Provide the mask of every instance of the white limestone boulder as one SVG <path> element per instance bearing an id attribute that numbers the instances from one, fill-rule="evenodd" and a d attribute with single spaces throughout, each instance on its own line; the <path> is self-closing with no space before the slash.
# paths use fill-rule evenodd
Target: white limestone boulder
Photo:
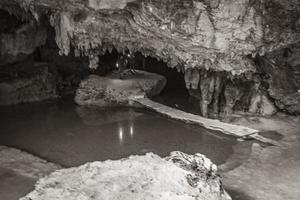
<path id="1" fill-rule="evenodd" d="M 217 167 L 211 161 L 201 154 L 189 155 L 179 152 L 172 152 L 170 156 L 166 158 L 162 158 L 154 154 L 150 153 L 143 156 L 132 156 L 128 158 L 114 161 L 94 162 L 85 164 L 81 166 L 72 168 L 59 170 L 51 174 L 47 177 L 40 179 L 36 185 L 35 190 L 19 200 L 75 200 L 134 200 L 171 200 L 230 200 L 230 197 L 223 188 L 220 178 L 217 174 Z"/>
<path id="2" fill-rule="evenodd" d="M 76 92 L 75 100 L 78 105 L 83 105 L 109 106 L 114 105 L 128 105 L 130 102 L 130 97 L 137 96 L 144 96 L 151 97 L 156 96 L 162 91 L 166 84 L 166 78 L 160 75 L 143 71 L 138 70 L 137 69 L 135 75 L 126 70 L 123 74 L 122 80 L 119 78 L 117 74 L 113 74 L 103 77 L 95 75 L 91 75 L 80 83 L 79 87 Z"/>

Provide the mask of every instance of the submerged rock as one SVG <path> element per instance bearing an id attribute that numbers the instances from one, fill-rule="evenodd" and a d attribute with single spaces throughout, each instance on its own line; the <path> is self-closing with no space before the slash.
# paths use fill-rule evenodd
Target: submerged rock
<path id="1" fill-rule="evenodd" d="M 129 98 L 132 96 L 146 96 L 150 97 L 157 96 L 162 90 L 166 84 L 166 80 L 163 76 L 143 71 L 136 70 L 136 74 L 132 74 L 127 70 L 123 74 L 123 79 L 119 79 L 117 74 L 112 74 L 106 77 L 102 77 L 95 75 L 91 75 L 86 79 L 81 82 L 79 87 L 76 93 L 75 100 L 79 105 L 94 105 L 99 106 L 120 105 L 125 105 L 129 104 Z"/>
<path id="2" fill-rule="evenodd" d="M 179 152 L 172 152 L 170 156 L 166 158 L 162 158 L 154 154 L 149 153 L 144 156 L 132 156 L 128 158 L 120 160 L 88 163 L 78 167 L 59 170 L 46 177 L 39 180 L 34 191 L 30 193 L 25 197 L 20 200 L 38 200 L 43 199 L 47 200 L 52 199 L 61 200 L 82 199 L 87 200 L 96 199 L 103 200 L 108 199 L 113 200 L 117 199 L 126 200 L 140 199 L 151 200 L 166 199 L 179 200 L 229 200 L 231 199 L 222 186 L 220 178 L 217 174 L 217 167 L 211 161 L 201 154 L 189 155 Z"/>
<path id="3" fill-rule="evenodd" d="M 20 175 L 34 179 L 38 179 L 43 177 L 47 175 L 56 170 L 61 169 L 61 167 L 57 164 L 52 163 L 37 157 L 25 152 L 14 148 L 3 146 L 0 145 L 0 171 L 4 169 L 10 170 Z"/>
<path id="4" fill-rule="evenodd" d="M 119 122 L 125 120 L 132 120 L 132 121 L 143 114 L 136 112 L 132 109 L 129 109 L 117 107 L 114 109 L 111 108 L 107 110 L 105 107 L 91 106 L 79 106 L 77 107 L 76 108 L 76 112 L 78 115 L 82 120 L 84 124 L 93 126 L 97 126 L 105 124 L 114 123 Z"/>

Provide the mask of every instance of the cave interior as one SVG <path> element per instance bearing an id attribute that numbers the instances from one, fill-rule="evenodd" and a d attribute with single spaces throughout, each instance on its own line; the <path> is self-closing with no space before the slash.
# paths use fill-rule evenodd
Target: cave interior
<path id="1" fill-rule="evenodd" d="M 229 194 L 233 200 L 297 199 L 300 190 L 291 185 L 300 185 L 300 179 L 290 181 L 288 172 L 280 174 L 281 182 L 274 178 L 275 173 L 289 167 L 291 172 L 299 170 L 300 162 L 299 154 L 300 104 L 300 3 L 296 0 L 289 1 L 277 0 L 256 1 L 212 0 L 72 0 L 55 1 L 41 0 L 2 0 L 0 4 L 0 119 L 0 177 L 4 177 L 0 187 L 0 199 L 12 200 L 17 199 L 28 200 L 45 199 L 51 195 L 45 188 L 54 186 L 36 184 L 35 188 L 44 187 L 41 193 L 31 193 L 37 180 L 60 168 L 76 167 L 87 162 L 124 159 L 132 155 L 142 155 L 152 152 L 174 163 L 183 158 L 195 159 L 188 164 L 183 159 L 178 166 L 193 171 L 194 179 L 187 176 L 187 181 L 191 187 L 198 188 L 201 175 L 185 165 L 197 165 L 197 153 L 203 154 L 212 160 L 210 169 L 204 169 L 207 180 L 218 181 L 220 196 L 211 195 L 210 200 L 230 200 Z M 42 167 L 25 164 L 19 167 L 18 162 L 33 163 L 42 161 L 23 155 L 23 151 L 44 159 L 53 164 Z M 217 164 L 224 181 L 224 186 L 216 177 L 213 163 Z M 172 150 L 196 155 L 192 158 L 185 154 L 173 155 Z M 258 173 L 253 178 L 245 175 L 245 171 Z M 132 190 L 132 195 L 146 195 L 137 191 Z M 66 194 L 65 199 L 72 199 L 73 193 Z M 6 157 L 14 157 L 16 162 L 12 163 Z M 67 185 L 64 189 L 68 190 L 74 186 Z M 131 196 L 143 200 L 143 196 Z M 122 197 L 127 194 L 118 191 Z"/>

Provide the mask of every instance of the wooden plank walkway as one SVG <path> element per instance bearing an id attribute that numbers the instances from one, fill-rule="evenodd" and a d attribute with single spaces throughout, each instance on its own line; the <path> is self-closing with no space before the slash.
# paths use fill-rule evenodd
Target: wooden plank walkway
<path id="1" fill-rule="evenodd" d="M 263 137 L 259 135 L 259 131 L 254 129 L 249 128 L 244 126 L 231 124 L 222 122 L 218 120 L 210 119 L 189 113 L 163 105 L 146 98 L 138 97 L 132 97 L 131 100 L 140 104 L 148 108 L 157 112 L 173 119 L 179 120 L 187 123 L 194 124 L 204 127 L 210 130 L 219 131 L 226 134 L 238 137 L 247 138 L 253 138 L 262 142 L 267 143 L 278 146 L 279 145 L 276 141 L 269 139 Z"/>

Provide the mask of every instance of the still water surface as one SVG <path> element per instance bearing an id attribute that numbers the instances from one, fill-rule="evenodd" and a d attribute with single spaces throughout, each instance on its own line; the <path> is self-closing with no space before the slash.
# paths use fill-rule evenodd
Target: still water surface
<path id="1" fill-rule="evenodd" d="M 66 167 L 75 166 L 91 161 L 123 158 L 133 154 L 143 155 L 148 152 L 152 152 L 164 156 L 169 155 L 170 151 L 178 150 L 186 153 L 193 154 L 198 152 L 204 154 L 217 164 L 224 163 L 233 151 L 232 146 L 237 143 L 233 138 L 213 133 L 203 128 L 190 126 L 183 123 L 171 120 L 163 117 L 158 114 L 143 109 L 123 108 L 109 108 L 101 109 L 93 107 L 90 108 L 80 107 L 69 101 L 59 100 L 61 101 L 53 101 L 12 106 L 0 107 L 0 145 L 4 145 L 18 148 L 26 151 Z"/>

